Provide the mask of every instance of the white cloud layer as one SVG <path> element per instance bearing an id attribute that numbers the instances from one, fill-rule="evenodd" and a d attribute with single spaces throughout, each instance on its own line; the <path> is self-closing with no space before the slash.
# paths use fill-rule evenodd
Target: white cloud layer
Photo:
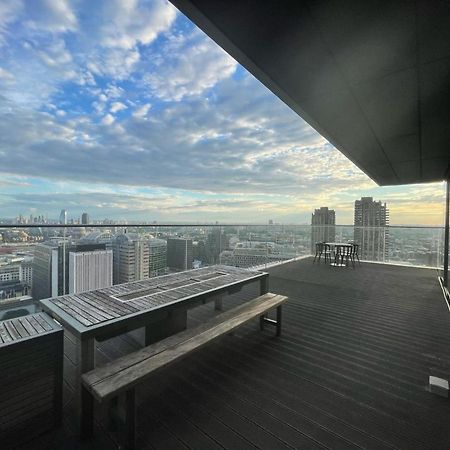
<path id="1" fill-rule="evenodd" d="M 199 95 L 216 85 L 220 81 L 228 78 L 235 72 L 237 65 L 236 61 L 200 31 L 196 30 L 186 36 L 172 35 L 166 44 L 157 52 L 147 55 L 155 61 L 155 71 L 147 74 L 144 79 L 152 94 L 165 100 L 179 101 L 185 97 Z"/>

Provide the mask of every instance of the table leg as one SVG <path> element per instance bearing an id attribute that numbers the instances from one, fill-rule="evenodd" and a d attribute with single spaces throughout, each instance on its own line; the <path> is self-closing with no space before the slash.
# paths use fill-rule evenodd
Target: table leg
<path id="1" fill-rule="evenodd" d="M 145 327 L 145 345 L 149 345 L 186 329 L 187 323 L 187 310 L 175 310 L 170 312 L 167 318 L 160 321 L 156 322 L 150 324 Z"/>
<path id="2" fill-rule="evenodd" d="M 222 294 L 220 294 L 216 296 L 215 295 L 214 300 L 215 310 L 220 311 L 224 310 L 223 309 L 223 298 Z"/>

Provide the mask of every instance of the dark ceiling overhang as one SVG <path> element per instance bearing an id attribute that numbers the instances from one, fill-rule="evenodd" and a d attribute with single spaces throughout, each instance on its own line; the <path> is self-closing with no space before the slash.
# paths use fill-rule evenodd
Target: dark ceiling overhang
<path id="1" fill-rule="evenodd" d="M 207 34 L 379 185 L 391 185 L 443 181 L 450 162 L 450 0 L 389 0 L 384 1 L 356 0 L 313 0 L 309 1 L 257 0 L 171 0 L 173 4 Z"/>

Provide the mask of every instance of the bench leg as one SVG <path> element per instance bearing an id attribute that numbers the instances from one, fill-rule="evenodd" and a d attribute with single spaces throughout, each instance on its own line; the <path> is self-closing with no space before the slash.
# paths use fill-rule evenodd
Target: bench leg
<path id="1" fill-rule="evenodd" d="M 264 314 L 260 316 L 260 329 L 261 331 L 264 330 L 264 326 L 266 317 L 266 314 Z"/>
<path id="2" fill-rule="evenodd" d="M 281 335 L 281 331 L 282 315 L 282 307 L 281 305 L 277 307 L 277 317 L 276 322 L 277 320 L 276 331 L 276 335 L 279 336 Z"/>
<path id="3" fill-rule="evenodd" d="M 282 313 L 282 307 L 281 305 L 277 307 L 276 316 L 276 320 L 268 318 L 266 314 L 261 315 L 260 318 L 260 329 L 263 330 L 266 323 L 267 324 L 277 327 L 276 328 L 276 336 L 280 336 L 281 335 Z"/>
<path id="4" fill-rule="evenodd" d="M 94 400 L 90 392 L 84 387 L 82 387 L 81 398 L 81 438 L 86 439 L 91 438 L 93 435 L 94 407 Z"/>
<path id="5" fill-rule="evenodd" d="M 135 388 L 126 391 L 126 419 L 125 417 L 126 425 L 126 435 L 125 444 L 127 450 L 135 450 L 135 439 L 136 417 L 135 392 Z"/>

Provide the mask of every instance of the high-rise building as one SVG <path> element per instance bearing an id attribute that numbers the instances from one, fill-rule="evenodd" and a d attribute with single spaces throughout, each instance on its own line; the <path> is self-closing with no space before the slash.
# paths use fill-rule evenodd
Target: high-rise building
<path id="1" fill-rule="evenodd" d="M 135 233 L 125 233 L 117 236 L 113 244 L 114 268 L 114 284 L 118 284 L 141 280 L 149 278 L 149 247 L 148 238 Z"/>
<path id="2" fill-rule="evenodd" d="M 83 214 L 82 212 L 81 223 L 81 224 L 86 225 L 90 223 L 90 218 L 88 214 L 89 213 L 84 212 Z"/>
<path id="3" fill-rule="evenodd" d="M 66 225 L 67 223 L 67 211 L 64 209 L 62 209 L 60 213 L 59 222 L 61 224 Z"/>
<path id="4" fill-rule="evenodd" d="M 69 291 L 69 252 L 85 252 L 97 250 L 105 250 L 105 244 L 74 244 L 70 242 L 62 240 L 55 240 L 42 243 L 36 245 L 34 255 L 32 268 L 33 272 L 32 286 L 33 298 L 36 300 L 67 294 Z"/>
<path id="5" fill-rule="evenodd" d="M 148 239 L 149 249 L 149 276 L 153 277 L 166 274 L 167 272 L 167 243 L 165 240 L 154 238 Z"/>
<path id="6" fill-rule="evenodd" d="M 219 263 L 219 256 L 221 252 L 229 248 L 229 238 L 220 227 L 215 227 L 207 236 L 206 246 L 207 260 L 208 264 L 215 264 Z"/>
<path id="7" fill-rule="evenodd" d="M 167 264 L 170 269 L 177 270 L 187 270 L 192 269 L 193 257 L 193 248 L 192 239 L 184 238 L 169 238 L 167 241 Z"/>
<path id="8" fill-rule="evenodd" d="M 110 250 L 95 250 L 93 251 L 69 252 L 69 293 L 78 293 L 112 286 L 113 280 L 113 252 Z"/>
<path id="9" fill-rule="evenodd" d="M 335 242 L 335 211 L 330 209 L 327 207 L 322 207 L 315 210 L 311 218 L 311 250 L 313 255 L 315 251 L 315 244 L 318 242 Z"/>
<path id="10" fill-rule="evenodd" d="M 359 254 L 361 259 L 376 261 L 383 261 L 388 254 L 389 238 L 389 233 L 388 229 L 389 221 L 389 212 L 385 202 L 384 204 L 380 201 L 374 201 L 372 197 L 362 197 L 361 200 L 356 200 L 354 212 L 354 239 L 355 243 L 359 244 Z"/>

